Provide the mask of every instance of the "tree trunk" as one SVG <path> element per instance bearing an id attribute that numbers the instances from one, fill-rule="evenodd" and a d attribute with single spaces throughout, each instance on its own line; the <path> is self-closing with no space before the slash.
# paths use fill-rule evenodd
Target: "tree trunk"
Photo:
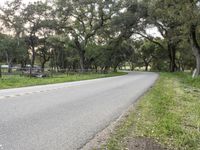
<path id="1" fill-rule="evenodd" d="M 172 57 L 171 64 L 172 62 L 171 67 L 171 72 L 173 72 L 177 71 L 176 58 L 176 52 L 175 48 L 172 47 Z"/>
<path id="2" fill-rule="evenodd" d="M 96 74 L 98 71 L 98 67 L 99 66 L 95 65 L 95 70 Z"/>
<path id="3" fill-rule="evenodd" d="M 131 62 L 131 71 L 134 71 L 135 68 L 134 63 Z"/>
<path id="4" fill-rule="evenodd" d="M 196 71 L 194 75 L 194 77 L 196 77 L 200 75 L 200 47 L 197 41 L 196 34 L 197 25 L 191 25 L 190 30 L 190 39 L 191 45 L 193 52 L 194 55 L 196 59 Z"/>
<path id="5" fill-rule="evenodd" d="M 80 50 L 79 54 L 80 58 L 80 66 L 81 72 L 84 72 L 85 70 L 85 50 Z"/>
<path id="6" fill-rule="evenodd" d="M 0 63 L 0 78 L 2 78 L 2 74 L 1 65 Z"/>
<path id="7" fill-rule="evenodd" d="M 194 76 L 195 77 L 196 77 L 200 75 L 200 54 L 199 49 L 197 49 L 193 44 L 192 46 L 193 52 L 195 56 L 196 60 L 196 70 Z"/>
<path id="8" fill-rule="evenodd" d="M 143 58 L 143 60 L 145 67 L 145 71 L 149 71 L 148 70 L 149 63 L 147 59 L 146 61 L 146 58 Z"/>
<path id="9" fill-rule="evenodd" d="M 33 69 L 35 62 L 35 48 L 36 47 L 32 46 L 32 53 L 31 66 Z"/>
<path id="10" fill-rule="evenodd" d="M 8 65 L 8 73 L 12 73 L 12 64 L 10 62 Z"/>
<path id="11" fill-rule="evenodd" d="M 42 59 L 44 60 L 41 60 L 41 71 L 44 72 L 45 68 L 45 64 L 49 61 L 51 57 L 50 56 L 47 58 L 46 58 L 45 54 Z"/>
<path id="12" fill-rule="evenodd" d="M 117 72 L 117 66 L 114 67 L 114 72 Z"/>
<path id="13" fill-rule="evenodd" d="M 6 55 L 6 60 L 8 67 L 8 73 L 11 73 L 12 69 L 11 68 L 11 61 L 12 61 L 7 52 L 5 53 Z"/>
<path id="14" fill-rule="evenodd" d="M 109 66 L 105 66 L 104 71 L 103 71 L 106 75 L 108 72 L 110 67 Z"/>
<path id="15" fill-rule="evenodd" d="M 41 64 L 41 71 L 44 72 L 45 65 L 46 61 L 43 61 Z"/>
<path id="16" fill-rule="evenodd" d="M 170 72 L 175 72 L 177 68 L 176 61 L 176 50 L 174 45 L 170 42 L 168 44 L 169 60 L 170 60 L 169 69 Z"/>
<path id="17" fill-rule="evenodd" d="M 150 65 L 146 64 L 145 65 L 145 71 L 148 71 L 148 66 Z"/>
<path id="18" fill-rule="evenodd" d="M 20 62 L 21 68 L 25 68 L 25 62 L 23 61 Z"/>
<path id="19" fill-rule="evenodd" d="M 8 62 L 8 72 L 9 74 L 12 73 L 12 57 Z"/>
<path id="20" fill-rule="evenodd" d="M 30 76 L 31 78 L 32 74 L 35 62 L 35 48 L 32 44 L 31 48 L 32 46 L 32 56 L 31 63 L 30 72 Z"/>
<path id="21" fill-rule="evenodd" d="M 76 36 L 74 42 L 76 47 L 79 54 L 80 60 L 80 66 L 81 72 L 84 72 L 85 70 L 85 49 L 84 48 L 85 46 L 80 43 L 82 42 L 79 42 L 78 36 Z"/>

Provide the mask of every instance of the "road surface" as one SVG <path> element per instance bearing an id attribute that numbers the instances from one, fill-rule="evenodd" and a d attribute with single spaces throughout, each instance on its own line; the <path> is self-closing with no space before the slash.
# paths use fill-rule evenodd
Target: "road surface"
<path id="1" fill-rule="evenodd" d="M 127 75 L 118 77 L 100 79 L 58 84 L 23 88 L 4 90 L 0 90 L 0 150 L 71 150 L 80 148 L 89 141 L 92 137 L 118 118 L 118 117 L 146 91 L 153 85 L 158 76 L 156 73 L 136 73 L 132 72 Z"/>

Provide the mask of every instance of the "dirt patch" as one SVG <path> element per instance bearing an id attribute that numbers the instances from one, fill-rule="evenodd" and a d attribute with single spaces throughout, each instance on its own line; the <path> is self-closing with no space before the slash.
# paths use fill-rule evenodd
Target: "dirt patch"
<path id="1" fill-rule="evenodd" d="M 146 138 L 127 138 L 125 143 L 124 143 L 126 146 L 126 148 L 124 149 L 129 150 L 167 150 L 166 148 L 162 148 L 164 147 L 162 146 L 152 139 Z"/>

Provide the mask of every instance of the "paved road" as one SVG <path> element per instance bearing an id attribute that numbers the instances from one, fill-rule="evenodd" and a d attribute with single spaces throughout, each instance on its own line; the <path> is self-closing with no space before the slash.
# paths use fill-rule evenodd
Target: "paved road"
<path id="1" fill-rule="evenodd" d="M 7 90 L 0 90 L 0 150 L 71 150 L 80 148 L 87 142 L 97 133 L 103 129 L 116 119 L 140 96 L 150 87 L 151 87 L 159 75 L 152 73 L 130 73 L 124 76 L 92 80 L 69 83 L 23 88 Z"/>

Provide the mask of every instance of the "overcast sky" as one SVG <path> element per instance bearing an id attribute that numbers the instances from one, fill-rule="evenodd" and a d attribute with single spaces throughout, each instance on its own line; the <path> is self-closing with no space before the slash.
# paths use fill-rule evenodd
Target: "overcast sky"
<path id="1" fill-rule="evenodd" d="M 161 37 L 161 36 L 156 28 L 150 28 L 152 29 L 148 29 L 147 32 L 148 34 L 158 37 L 156 36 L 160 37 Z M 1 6 L 7 1 L 13 1 L 11 0 L 0 0 L 0 6 Z M 24 3 L 34 2 L 35 1 L 39 1 L 37 0 L 23 0 Z"/>
<path id="2" fill-rule="evenodd" d="M 11 0 L 0 0 L 0 4 L 1 6 L 7 1 L 13 1 Z M 38 1 L 36 0 L 23 0 L 24 3 L 33 2 L 34 1 Z"/>
<path id="3" fill-rule="evenodd" d="M 5 2 L 7 0 L 0 0 L 0 5 L 2 6 Z"/>

